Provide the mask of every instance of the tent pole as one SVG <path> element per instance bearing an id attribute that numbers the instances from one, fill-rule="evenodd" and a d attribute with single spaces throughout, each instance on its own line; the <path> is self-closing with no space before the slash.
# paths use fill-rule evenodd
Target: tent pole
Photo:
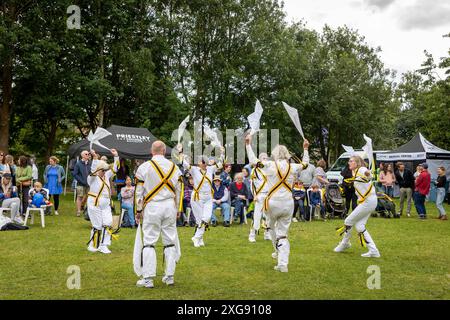
<path id="1" fill-rule="evenodd" d="M 66 169 L 65 167 L 66 176 L 65 181 L 64 196 L 66 196 L 67 190 L 68 173 L 69 161 L 69 156 L 67 156 Z"/>

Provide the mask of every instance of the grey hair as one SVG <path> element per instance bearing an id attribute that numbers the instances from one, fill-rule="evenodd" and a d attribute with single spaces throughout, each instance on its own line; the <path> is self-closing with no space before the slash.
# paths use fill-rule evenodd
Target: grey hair
<path id="1" fill-rule="evenodd" d="M 244 177 L 243 173 L 237 173 L 234 178 L 234 181 L 236 181 L 240 178 L 244 179 Z"/>
<path id="2" fill-rule="evenodd" d="M 209 158 L 207 156 L 201 155 L 197 157 L 197 163 L 204 162 L 206 164 L 210 163 L 209 162 Z"/>
<path id="3" fill-rule="evenodd" d="M 272 150 L 272 154 L 271 154 L 274 161 L 283 160 L 288 160 L 292 157 L 291 156 L 286 146 L 282 145 L 278 145 Z"/>
<path id="4" fill-rule="evenodd" d="M 260 161 L 264 161 L 268 160 L 269 157 L 268 157 L 267 153 L 262 153 L 259 155 L 259 159 Z"/>

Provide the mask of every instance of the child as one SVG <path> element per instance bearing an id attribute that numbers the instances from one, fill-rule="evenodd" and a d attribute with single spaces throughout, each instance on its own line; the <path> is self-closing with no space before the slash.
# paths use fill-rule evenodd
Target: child
<path id="1" fill-rule="evenodd" d="M 136 187 L 132 186 L 132 182 L 131 178 L 127 175 L 125 182 L 125 186 L 121 189 L 120 193 L 121 197 L 121 205 L 122 209 L 125 209 L 126 211 L 124 218 L 123 227 L 129 227 L 133 228 L 135 226 L 134 209 L 134 196 L 135 188 Z"/>
<path id="2" fill-rule="evenodd" d="M 46 208 L 45 213 L 48 214 L 50 213 L 50 208 L 51 204 L 49 200 L 49 196 L 46 190 L 44 189 L 43 188 L 42 183 L 41 183 L 37 181 L 34 184 L 34 188 L 32 188 L 29 192 L 29 198 L 28 202 L 31 208 L 40 208 L 45 206 Z"/>
<path id="3" fill-rule="evenodd" d="M 324 206 L 322 202 L 322 194 L 319 189 L 319 187 L 317 184 L 313 184 L 312 187 L 312 191 L 310 194 L 310 203 L 313 208 L 319 208 L 321 213 L 322 218 L 325 220 L 325 210 Z M 310 213 L 313 214 L 313 212 Z"/>
<path id="4" fill-rule="evenodd" d="M 298 180 L 297 180 L 294 185 L 292 192 L 294 200 L 294 209 L 292 222 L 298 222 L 296 215 L 297 212 L 299 208 L 300 210 L 300 217 L 301 221 L 305 221 L 304 205 L 304 201 L 306 194 L 306 192 L 302 181 Z"/>

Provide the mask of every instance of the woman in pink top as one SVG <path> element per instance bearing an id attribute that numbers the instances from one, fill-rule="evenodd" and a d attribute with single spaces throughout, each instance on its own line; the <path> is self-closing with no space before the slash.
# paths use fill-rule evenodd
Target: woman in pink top
<path id="1" fill-rule="evenodd" d="M 390 164 L 386 167 L 385 165 L 383 171 L 381 171 L 380 176 L 380 181 L 383 185 L 384 191 L 389 197 L 393 197 L 393 192 L 395 181 L 396 181 L 395 176 L 393 170 L 392 164 Z"/>

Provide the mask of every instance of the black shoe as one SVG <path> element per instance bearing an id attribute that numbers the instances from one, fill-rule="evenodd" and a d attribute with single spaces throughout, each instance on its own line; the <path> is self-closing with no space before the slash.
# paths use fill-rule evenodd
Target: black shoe
<path id="1" fill-rule="evenodd" d="M 230 227 L 230 223 L 226 221 L 223 223 L 224 228 L 225 227 Z"/>
<path id="2" fill-rule="evenodd" d="M 216 227 L 217 226 L 217 222 L 213 222 L 211 223 L 212 227 Z"/>

